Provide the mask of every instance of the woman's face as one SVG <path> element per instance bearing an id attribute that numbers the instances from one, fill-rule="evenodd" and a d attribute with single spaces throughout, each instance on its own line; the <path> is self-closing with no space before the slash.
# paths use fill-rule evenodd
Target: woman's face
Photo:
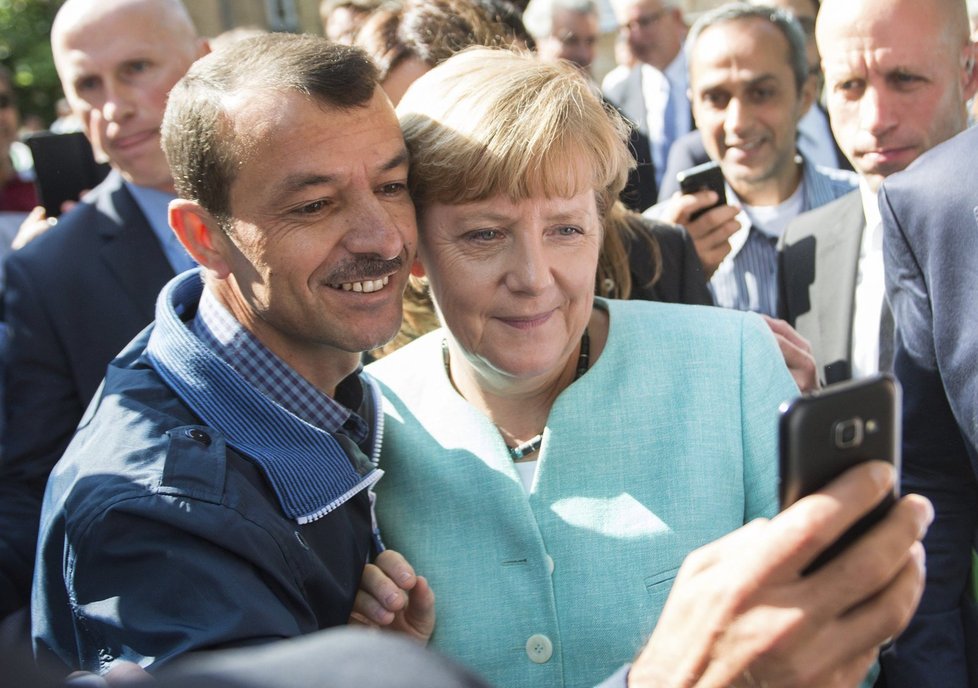
<path id="1" fill-rule="evenodd" d="M 427 204 L 421 215 L 419 256 L 428 277 L 432 294 L 444 323 L 467 360 L 482 375 L 523 379 L 558 375 L 573 354 L 592 312 L 595 274 L 603 233 L 592 189 L 567 198 L 537 196 L 514 204 L 505 195 L 462 205 Z"/>

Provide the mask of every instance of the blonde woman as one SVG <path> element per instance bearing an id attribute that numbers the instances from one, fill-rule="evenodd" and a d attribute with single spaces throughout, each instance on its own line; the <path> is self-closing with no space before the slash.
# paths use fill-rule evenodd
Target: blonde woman
<path id="1" fill-rule="evenodd" d="M 440 609 L 432 645 L 467 664 L 500 686 L 590 686 L 608 676 L 634 656 L 654 626 L 682 562 L 691 551 L 776 510 L 775 427 L 778 404 L 798 393 L 770 331 L 758 316 L 727 310 L 595 297 L 595 279 L 604 236 L 629 166 L 622 122 L 608 112 L 572 67 L 548 65 L 509 52 L 478 49 L 455 55 L 413 84 L 397 109 L 412 161 L 410 180 L 419 222 L 418 275 L 425 275 L 442 328 L 426 335 L 368 368 L 384 393 L 386 414 L 377 507 L 387 544 L 402 552 L 430 582 Z M 831 669 L 846 677 L 861 676 L 873 658 L 864 652 Z M 698 666 L 670 663 L 668 671 L 700 673 L 710 662 Z M 696 628 L 705 637 L 721 637 L 723 628 Z M 608 268 L 620 274 L 621 260 Z"/>

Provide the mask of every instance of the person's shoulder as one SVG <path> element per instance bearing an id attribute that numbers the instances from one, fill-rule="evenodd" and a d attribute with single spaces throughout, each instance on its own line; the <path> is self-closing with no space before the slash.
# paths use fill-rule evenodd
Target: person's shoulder
<path id="1" fill-rule="evenodd" d="M 914 192 L 925 188 L 929 194 L 936 188 L 941 188 L 943 198 L 950 192 L 970 192 L 971 186 L 964 182 L 972 177 L 975 158 L 978 157 L 978 126 L 974 126 L 926 151 L 904 170 L 887 177 L 883 182 L 883 189 L 887 191 L 898 189 L 902 192 Z"/>
<path id="2" fill-rule="evenodd" d="M 90 192 L 70 210 L 59 217 L 56 224 L 18 250 L 11 253 L 10 260 L 30 270 L 36 268 L 47 268 L 56 263 L 59 272 L 71 271 L 73 265 L 84 269 L 85 261 L 78 260 L 78 256 L 90 252 L 96 241 L 101 212 L 99 207 L 105 198 L 120 187 L 120 182 L 114 175 L 110 175 L 104 182 Z"/>
<path id="3" fill-rule="evenodd" d="M 670 339 L 723 340 L 745 328 L 745 323 L 763 322 L 755 314 L 712 306 L 691 305 L 640 300 L 610 300 L 603 300 L 617 329 L 646 338 L 650 337 Z"/>
<path id="4" fill-rule="evenodd" d="M 225 463 L 226 446 L 219 432 L 201 425 L 199 420 L 164 382 L 145 356 L 145 347 L 150 331 L 146 330 L 108 366 L 105 379 L 80 422 L 75 436 L 51 474 L 49 490 L 56 497 L 60 496 L 80 520 L 102 513 L 112 504 L 166 492 L 170 494 L 211 494 L 218 500 L 222 488 L 212 481 Z M 185 489 L 180 486 L 184 483 L 191 486 Z"/>
<path id="5" fill-rule="evenodd" d="M 609 72 L 604 78 L 601 85 L 603 92 L 608 99 L 614 101 L 618 98 L 621 98 L 623 93 L 627 90 L 633 81 L 641 79 L 640 65 L 635 65 L 631 67 L 620 65 Z"/>

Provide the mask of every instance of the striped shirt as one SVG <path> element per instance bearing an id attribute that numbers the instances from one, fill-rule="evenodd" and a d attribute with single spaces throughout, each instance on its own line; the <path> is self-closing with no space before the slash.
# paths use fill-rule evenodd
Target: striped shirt
<path id="1" fill-rule="evenodd" d="M 754 226 L 743 212 L 738 217 L 742 226 L 730 239 L 731 249 L 710 280 L 709 286 L 717 306 L 761 313 L 776 317 L 778 310 L 778 258 L 777 245 L 781 232 L 796 215 L 833 201 L 857 188 L 857 177 L 851 172 L 826 168 L 803 162 L 800 207 L 786 204 L 786 215 L 777 218 L 776 227 L 766 228 Z M 728 195 L 732 193 L 728 186 Z"/>
<path id="2" fill-rule="evenodd" d="M 341 381 L 336 390 L 337 398 L 346 402 L 346 405 L 323 393 L 269 350 L 220 303 L 210 290 L 205 288 L 201 296 L 196 316 L 190 328 L 208 348 L 232 367 L 251 385 L 291 413 L 314 426 L 332 433 L 342 432 L 359 444 L 367 440 L 369 429 L 366 422 L 350 409 L 359 407 L 362 402 L 362 390 L 359 380 L 359 371 Z"/>
<path id="3" fill-rule="evenodd" d="M 205 424 L 217 430 L 228 445 L 260 467 L 278 499 L 284 514 L 302 525 L 320 519 L 362 491 L 369 489 L 383 474 L 376 466 L 382 429 L 382 415 L 375 383 L 356 373 L 347 377 L 337 388 L 337 402 L 318 391 L 254 339 L 237 321 L 229 322 L 220 315 L 234 318 L 214 300 L 197 319 L 205 290 L 198 269 L 179 274 L 164 287 L 157 302 L 156 319 L 145 353 L 162 380 Z M 374 427 L 372 442 L 367 423 L 349 407 L 365 408 Z M 357 443 L 372 444 L 366 453 Z"/>

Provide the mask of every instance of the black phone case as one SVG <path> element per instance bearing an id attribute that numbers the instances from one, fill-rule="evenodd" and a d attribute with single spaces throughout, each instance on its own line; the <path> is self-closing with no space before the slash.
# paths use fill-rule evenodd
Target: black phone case
<path id="1" fill-rule="evenodd" d="M 808 494 L 816 491 L 854 465 L 869 460 L 884 460 L 895 464 L 899 476 L 901 439 L 901 390 L 898 382 L 890 375 L 882 374 L 865 379 L 832 385 L 812 394 L 801 396 L 782 407 L 779 425 L 780 457 L 779 496 L 782 510 Z M 896 484 L 892 493 L 819 556 L 804 573 L 816 570 L 882 518 L 898 497 L 898 488 Z"/>
<path id="2" fill-rule="evenodd" d="M 42 133 L 31 136 L 25 140 L 32 153 L 38 194 L 48 217 L 58 217 L 63 202 L 77 200 L 83 191 L 92 189 L 100 183 L 108 173 L 110 166 L 96 163 L 89 140 L 80 131 L 63 134 Z"/>
<path id="3" fill-rule="evenodd" d="M 712 190 L 717 194 L 718 200 L 715 204 L 699 210 L 692 214 L 690 219 L 694 220 L 704 213 L 713 208 L 726 204 L 725 181 L 719 164 L 714 161 L 710 161 L 676 173 L 680 189 L 683 194 L 690 194 L 702 190 Z"/>

